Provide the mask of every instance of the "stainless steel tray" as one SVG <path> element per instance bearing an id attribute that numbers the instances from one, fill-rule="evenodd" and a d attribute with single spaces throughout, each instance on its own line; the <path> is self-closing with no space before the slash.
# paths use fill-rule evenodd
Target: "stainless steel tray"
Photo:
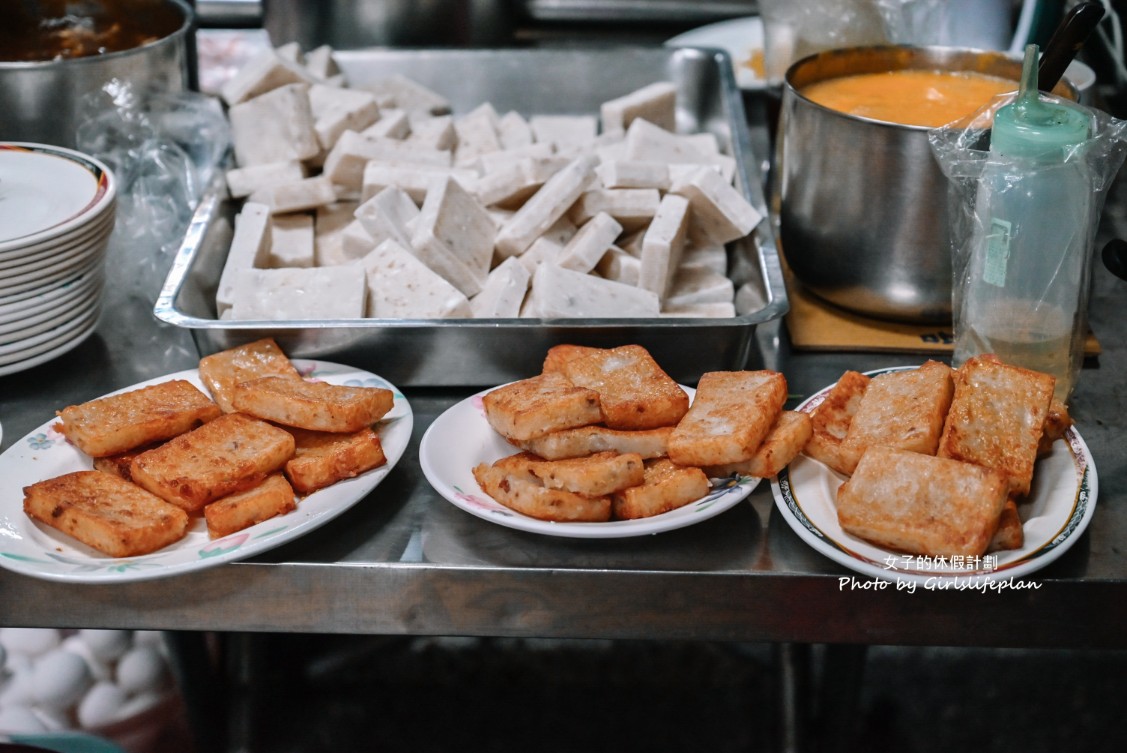
<path id="1" fill-rule="evenodd" d="M 201 200 L 153 310 L 158 319 L 191 330 L 202 356 L 266 336 L 274 337 L 290 356 L 334 360 L 374 371 L 400 386 L 492 385 L 538 373 L 546 350 L 554 344 L 569 343 L 605 347 L 631 343 L 643 344 L 677 380 L 693 384 L 705 371 L 743 368 L 753 344 L 755 325 L 783 316 L 789 306 L 769 220 L 764 219 L 751 235 L 729 245 L 729 274 L 737 289 L 744 288 L 745 311 L 737 317 L 718 319 L 478 319 L 444 320 L 365 319 L 300 321 L 236 321 L 216 319 L 214 296 L 231 237 L 235 206 L 218 184 Z M 769 215 L 757 177 L 759 158 L 751 152 L 745 113 L 728 54 L 718 50 L 629 47 L 597 50 L 538 49 L 516 50 L 359 50 L 338 52 L 339 62 L 353 85 L 394 73 L 404 74 L 448 97 L 456 115 L 489 100 L 500 113 L 512 109 L 525 114 L 594 114 L 602 102 L 658 80 L 672 80 L 678 87 L 678 131 L 712 131 L 737 162 L 736 184 L 765 218 Z"/>

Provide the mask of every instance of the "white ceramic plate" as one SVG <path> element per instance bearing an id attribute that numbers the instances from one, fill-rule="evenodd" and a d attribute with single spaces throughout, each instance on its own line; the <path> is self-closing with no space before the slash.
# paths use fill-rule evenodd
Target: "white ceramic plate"
<path id="1" fill-rule="evenodd" d="M 1029 498 L 1018 506 L 1024 522 L 1024 545 L 1021 549 L 991 553 L 977 562 L 949 563 L 930 558 L 914 558 L 879 547 L 844 532 L 838 523 L 835 502 L 837 489 L 846 478 L 810 457 L 799 456 L 771 484 L 776 506 L 790 527 L 814 549 L 852 571 L 879 579 L 920 583 L 927 587 L 956 587 L 1025 576 L 1048 565 L 1071 547 L 1087 527 L 1094 510 L 1098 489 L 1096 468 L 1087 447 L 1079 433 L 1073 427 L 1063 440 L 1055 443 L 1051 453 L 1038 461 Z M 810 412 L 827 396 L 832 384 L 804 401 L 797 409 Z M 892 370 L 867 372 L 872 376 Z"/>
<path id="2" fill-rule="evenodd" d="M 45 310 L 16 321 L 0 321 L 0 346 L 12 339 L 27 338 L 63 324 L 68 321 L 76 319 L 89 312 L 100 303 L 100 295 L 97 289 L 91 288 L 80 298 L 67 305 Z"/>
<path id="3" fill-rule="evenodd" d="M 17 270 L 3 270 L 0 274 L 3 280 L 0 290 L 0 296 L 5 288 L 16 290 L 15 286 L 30 283 L 38 283 L 59 279 L 76 269 L 84 268 L 91 259 L 105 255 L 109 234 L 91 239 L 63 252 L 41 264 Z"/>
<path id="4" fill-rule="evenodd" d="M 0 362 L 0 376 L 20 372 L 45 363 L 70 351 L 82 343 L 96 330 L 99 320 L 95 317 L 79 330 L 71 333 L 67 336 L 47 343 L 43 343 L 28 351 L 20 354 L 17 360 Z"/>
<path id="5" fill-rule="evenodd" d="M 75 284 L 51 290 L 41 295 L 7 304 L 0 304 L 0 324 L 18 323 L 40 314 L 54 310 L 64 310 L 73 306 L 80 300 L 101 290 L 103 277 L 99 275 L 92 275 Z"/>
<path id="6" fill-rule="evenodd" d="M 112 174 L 103 164 L 87 155 L 64 148 L 34 144 L 0 143 L 0 250 L 32 244 L 43 239 L 56 236 L 93 219 L 114 197 L 115 188 Z"/>
<path id="7" fill-rule="evenodd" d="M 764 34 L 762 19 L 757 16 L 722 21 L 693 29 L 678 35 L 666 41 L 667 45 L 677 47 L 711 47 L 726 50 L 732 60 L 737 85 L 742 89 L 763 89 L 766 85 L 763 72 Z"/>
<path id="8" fill-rule="evenodd" d="M 70 280 L 88 273 L 101 267 L 104 263 L 105 253 L 101 252 L 85 256 L 79 264 L 56 271 L 37 279 L 0 287 L 0 301 L 7 302 L 18 300 L 31 294 L 52 289 L 66 283 Z"/>
<path id="9" fill-rule="evenodd" d="M 8 339 L 9 336 L 0 337 L 0 364 L 6 364 L 21 360 L 77 336 L 79 332 L 95 323 L 100 313 L 100 301 L 72 319 L 68 318 L 55 322 L 51 328 L 27 337 L 19 337 Z"/>
<path id="10" fill-rule="evenodd" d="M 297 510 L 216 540 L 209 540 L 203 518 L 196 519 L 185 538 L 155 553 L 133 558 L 111 558 L 27 517 L 22 510 L 22 486 L 69 472 L 92 469 L 92 461 L 54 430 L 55 419 L 50 420 L 13 444 L 0 458 L 0 567 L 46 580 L 85 583 L 127 582 L 169 577 L 247 558 L 295 539 L 330 521 L 367 496 L 387 475 L 403 455 L 412 433 L 413 415 L 410 406 L 399 390 L 382 378 L 368 372 L 329 362 L 294 359 L 294 364 L 305 377 L 333 383 L 382 387 L 395 392 L 394 409 L 376 426 L 388 461 L 385 465 L 313 493 L 299 500 Z M 195 368 L 139 383 L 120 392 L 175 379 L 186 379 L 205 391 Z"/>
<path id="11" fill-rule="evenodd" d="M 490 427 L 484 416 L 481 397 L 492 390 L 487 389 L 454 405 L 437 418 L 425 432 L 420 445 L 420 463 L 425 476 L 438 493 L 464 511 L 499 525 L 528 532 L 570 538 L 621 538 L 647 535 L 685 527 L 711 518 L 729 509 L 748 496 L 760 479 L 749 477 L 715 480 L 712 491 L 701 499 L 672 511 L 648 518 L 600 523 L 543 521 L 523 515 L 495 501 L 481 490 L 472 474 L 472 468 L 479 463 L 490 463 L 517 451 Z M 691 388 L 685 388 L 691 398 L 694 392 Z"/>
<path id="12" fill-rule="evenodd" d="M 115 216 L 111 213 L 83 233 L 57 240 L 53 245 L 47 245 L 35 253 L 17 255 L 13 254 L 5 258 L 0 258 L 0 275 L 6 279 L 13 276 L 48 267 L 64 259 L 89 251 L 94 245 L 94 241 L 105 241 L 112 233 Z"/>
<path id="13" fill-rule="evenodd" d="M 93 235 L 105 231 L 108 225 L 111 231 L 116 219 L 116 206 L 111 204 L 90 219 L 62 233 L 29 245 L 13 247 L 0 252 L 0 264 L 17 264 L 52 253 L 55 248 L 72 246 L 87 239 Z"/>

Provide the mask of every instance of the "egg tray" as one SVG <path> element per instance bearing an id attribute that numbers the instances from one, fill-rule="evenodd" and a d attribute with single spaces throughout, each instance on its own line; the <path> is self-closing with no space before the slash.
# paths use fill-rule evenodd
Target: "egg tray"
<path id="1" fill-rule="evenodd" d="M 674 378 L 694 384 L 703 372 L 744 368 L 754 343 L 755 327 L 786 314 L 788 301 L 770 222 L 767 218 L 748 236 L 728 245 L 729 276 L 739 292 L 740 315 L 731 318 L 513 319 L 361 319 L 278 321 L 239 321 L 217 318 L 214 298 L 232 234 L 236 206 L 218 180 L 200 201 L 153 310 L 158 319 L 190 330 L 202 356 L 264 337 L 273 337 L 291 357 L 337 361 L 370 370 L 401 386 L 481 386 L 498 384 L 539 372 L 546 349 L 561 342 L 605 348 L 632 342 L 646 347 Z M 769 216 L 758 176 L 761 157 L 752 153 L 745 110 L 726 51 L 696 48 L 624 47 L 605 49 L 436 50 L 354 50 L 337 52 L 338 62 L 352 86 L 392 74 L 402 74 L 448 97 L 456 116 L 490 101 L 498 112 L 569 115 L 598 114 L 600 103 L 662 79 L 677 86 L 677 131 L 713 133 L 736 164 L 735 185 L 765 218 Z"/>

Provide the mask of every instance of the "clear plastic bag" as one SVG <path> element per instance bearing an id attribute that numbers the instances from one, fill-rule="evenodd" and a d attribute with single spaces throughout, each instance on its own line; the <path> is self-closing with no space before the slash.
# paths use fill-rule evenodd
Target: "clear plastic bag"
<path id="1" fill-rule="evenodd" d="M 118 180 L 117 219 L 111 245 L 111 263 L 123 264 L 153 301 L 203 191 L 224 160 L 230 148 L 229 127 L 217 99 L 193 92 L 172 92 L 136 87 L 130 82 L 114 78 L 97 91 L 85 95 L 79 103 L 80 123 L 76 133 L 77 148 L 104 161 Z"/>
<path id="2" fill-rule="evenodd" d="M 1097 110 L 1082 108 L 1090 120 L 1090 138 L 1060 151 L 1053 158 L 1003 157 L 989 150 L 989 138 L 996 111 L 1014 100 L 1007 94 L 964 119 L 929 132 L 930 147 L 949 181 L 948 213 L 953 275 L 952 285 L 955 344 L 954 363 L 958 365 L 971 356 L 991 352 L 1008 361 L 1056 376 L 1058 397 L 1067 401 L 1079 372 L 1087 329 L 1087 310 L 1094 239 L 1106 193 L 1124 159 L 1127 123 Z M 1044 102 L 1061 102 L 1043 93 Z"/>

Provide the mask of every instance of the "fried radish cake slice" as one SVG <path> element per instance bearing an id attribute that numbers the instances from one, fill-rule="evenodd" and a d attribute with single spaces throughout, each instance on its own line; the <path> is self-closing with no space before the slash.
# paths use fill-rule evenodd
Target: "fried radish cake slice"
<path id="1" fill-rule="evenodd" d="M 484 463 L 474 467 L 473 475 L 484 492 L 499 503 L 517 512 L 539 520 L 562 522 L 606 522 L 611 518 L 611 501 L 609 497 L 587 497 L 563 490 L 546 488 L 533 480 L 515 475 L 502 467 L 492 466 Z"/>
<path id="2" fill-rule="evenodd" d="M 552 372 L 565 373 L 565 365 L 570 361 L 588 354 L 594 353 L 602 349 L 592 347 L 567 344 L 560 344 L 549 348 L 542 366 L 542 373 Z"/>
<path id="3" fill-rule="evenodd" d="M 606 451 L 621 453 L 635 453 L 646 459 L 666 456 L 668 452 L 668 440 L 673 430 L 672 426 L 640 431 L 615 430 L 602 426 L 586 426 L 576 428 L 559 430 L 543 436 L 528 440 L 515 441 L 515 445 L 548 460 L 578 457 Z"/>
<path id="4" fill-rule="evenodd" d="M 752 371 L 710 372 L 702 374 L 692 406 L 675 428 L 669 439 L 669 459 L 681 466 L 716 466 L 743 461 L 752 457 L 774 424 L 788 395 L 785 377 L 779 372 L 760 370 Z"/>
<path id="5" fill-rule="evenodd" d="M 485 394 L 482 399 L 486 420 L 495 431 L 511 441 L 522 441 L 544 436 L 554 431 L 599 423 L 601 419 L 598 393 L 593 390 L 576 386 L 560 373 L 550 372 L 499 387 Z"/>
<path id="6" fill-rule="evenodd" d="M 282 473 L 272 473 L 256 486 L 215 500 L 204 507 L 204 515 L 210 539 L 219 538 L 296 509 L 297 505 L 293 489 Z"/>
<path id="7" fill-rule="evenodd" d="M 843 374 L 811 414 L 811 435 L 803 450 L 804 454 L 823 463 L 837 472 L 848 475 L 848 470 L 856 466 L 857 458 L 847 459 L 842 444 L 871 379 L 866 375 L 850 370 Z"/>
<path id="8" fill-rule="evenodd" d="M 927 361 L 916 369 L 887 372 L 872 378 L 862 397 L 856 413 L 850 422 L 847 434 L 841 446 L 845 466 L 841 472 L 851 473 L 867 448 L 878 444 L 930 455 L 935 455 L 954 390 L 950 366 L 936 361 Z"/>
<path id="9" fill-rule="evenodd" d="M 1049 454 L 1055 441 L 1064 438 L 1068 431 L 1074 424 L 1066 404 L 1055 398 L 1051 402 L 1046 418 L 1038 450 L 1039 457 Z"/>
<path id="10" fill-rule="evenodd" d="M 873 446 L 866 450 L 850 479 L 840 486 L 837 493 L 837 516 L 842 529 L 853 535 L 897 552 L 937 557 L 978 556 L 986 551 L 997 529 L 1008 495 L 1005 477 L 997 471 L 968 463 L 884 446 Z"/>
<path id="11" fill-rule="evenodd" d="M 265 338 L 203 357 L 198 367 L 200 377 L 223 412 L 232 412 L 236 410 L 232 402 L 235 387 L 240 383 L 264 376 L 276 376 L 300 378 L 300 374 L 273 338 Z"/>
<path id="12" fill-rule="evenodd" d="M 643 460 L 640 455 L 609 452 L 596 453 L 588 456 L 558 460 L 545 460 L 530 453 L 524 452 L 498 460 L 494 465 L 528 480 L 532 480 L 549 489 L 559 489 L 589 497 L 601 497 L 626 488 L 642 484 L 644 480 Z"/>
<path id="13" fill-rule="evenodd" d="M 642 430 L 675 425 L 687 412 L 689 405 L 688 395 L 657 363 L 643 346 L 627 345 L 610 349 L 589 349 L 565 359 L 562 364 L 562 371 L 573 384 L 598 392 L 603 424 L 611 428 L 626 430 Z"/>
<path id="14" fill-rule="evenodd" d="M 295 455 L 284 466 L 285 476 L 299 493 L 307 494 L 385 464 L 387 460 L 378 434 L 370 427 L 366 427 L 357 432 L 349 433 L 316 432 L 293 428 L 289 429 L 295 440 Z"/>
<path id="15" fill-rule="evenodd" d="M 1012 493 L 1025 496 L 1029 492 L 1038 451 L 1051 403 L 1056 380 L 1052 376 L 1001 362 L 992 357 L 974 357 L 966 361 L 955 373 L 955 393 L 943 430 L 938 452 L 941 457 L 957 459 L 995 469 L 1004 475 Z"/>
<path id="16" fill-rule="evenodd" d="M 1011 497 L 1005 504 L 999 519 L 998 527 L 988 547 L 988 551 L 999 551 L 1020 549 L 1024 544 L 1024 536 L 1023 523 L 1015 500 Z"/>
<path id="17" fill-rule="evenodd" d="M 198 428 L 137 456 L 130 465 L 134 482 L 161 498 L 191 513 L 195 513 L 214 500 L 255 485 L 269 474 L 277 470 L 294 455 L 295 440 L 289 432 L 258 419 L 239 413 L 225 414 Z"/>
<path id="18" fill-rule="evenodd" d="M 645 461 L 644 480 L 643 484 L 623 490 L 612 495 L 614 518 L 624 520 L 650 517 L 677 509 L 706 495 L 710 489 L 708 477 L 700 468 L 679 466 L 666 457 Z"/>
<path id="19" fill-rule="evenodd" d="M 74 406 L 69 406 L 58 412 L 62 422 L 59 428 L 62 434 L 77 447 L 91 457 L 106 457 L 127 451 L 143 445 L 174 437 L 216 417 L 221 413 L 219 406 L 187 380 L 171 380 L 97 399 Z"/>
<path id="20" fill-rule="evenodd" d="M 158 446 L 161 443 L 153 443 L 129 450 L 125 452 L 105 457 L 93 458 L 93 466 L 95 470 L 113 474 L 127 481 L 132 482 L 132 460 L 140 454 Z"/>
<path id="21" fill-rule="evenodd" d="M 318 431 L 350 433 L 372 425 L 392 409 L 394 402 L 394 392 L 385 388 L 339 385 L 323 382 L 268 376 L 245 381 L 236 385 L 233 396 L 233 404 L 238 411 L 287 426 Z"/>
<path id="22" fill-rule="evenodd" d="M 719 466 L 709 466 L 701 469 L 711 478 L 724 478 L 733 474 L 745 475 L 760 478 L 768 478 L 776 475 L 800 453 L 811 437 L 812 431 L 812 421 L 810 416 L 804 413 L 784 410 L 779 415 L 767 436 L 750 459 L 745 461 Z"/>
<path id="23" fill-rule="evenodd" d="M 137 486 L 111 474 L 92 470 L 74 472 L 35 483 L 24 488 L 23 509 L 28 516 L 62 532 L 111 557 L 131 557 L 150 553 L 181 539 L 187 532 L 189 517 L 184 511 Z"/>

